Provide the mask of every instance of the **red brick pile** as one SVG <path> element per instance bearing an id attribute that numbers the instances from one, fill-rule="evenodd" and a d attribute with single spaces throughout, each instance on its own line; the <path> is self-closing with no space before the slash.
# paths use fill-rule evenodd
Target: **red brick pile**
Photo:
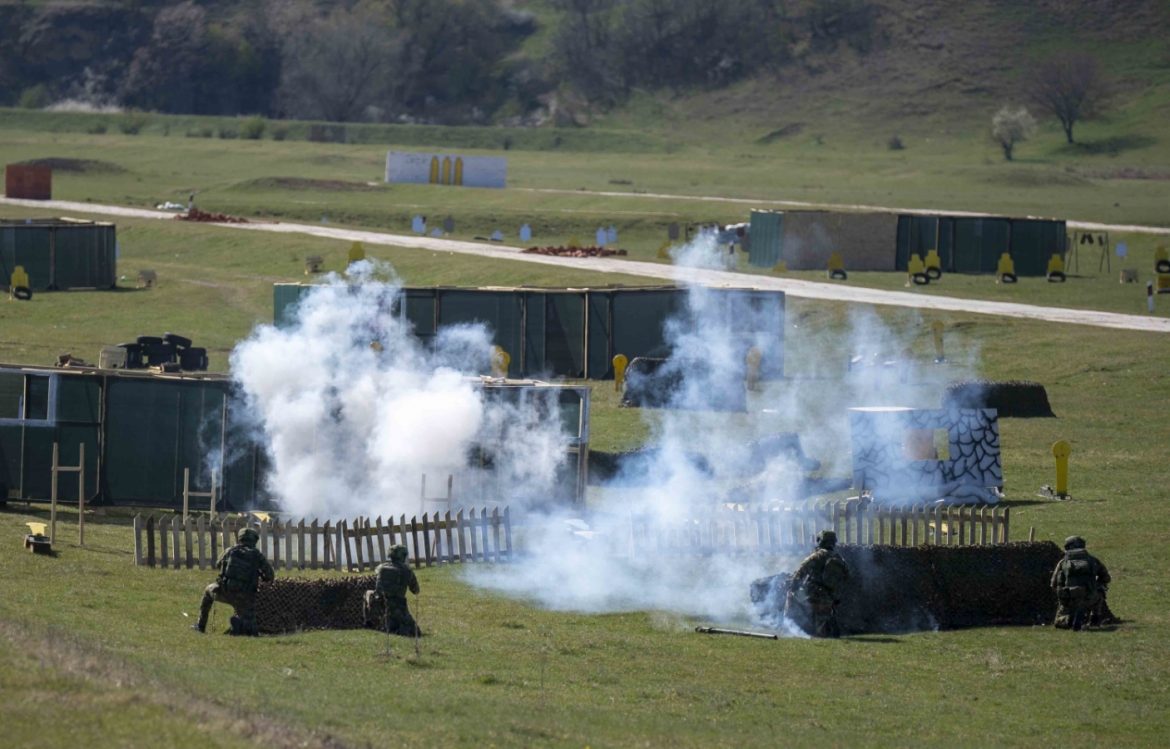
<path id="1" fill-rule="evenodd" d="M 547 246 L 543 247 L 531 247 L 523 251 L 524 253 L 556 256 L 577 257 L 596 257 L 623 256 L 627 255 L 627 251 L 623 249 L 612 249 L 594 246 L 582 247 Z"/>
<path id="2" fill-rule="evenodd" d="M 248 223 L 247 219 L 226 214 L 220 213 L 205 212 L 197 208 L 193 208 L 185 213 L 177 214 L 174 218 L 179 220 L 199 222 L 228 223 Z"/>

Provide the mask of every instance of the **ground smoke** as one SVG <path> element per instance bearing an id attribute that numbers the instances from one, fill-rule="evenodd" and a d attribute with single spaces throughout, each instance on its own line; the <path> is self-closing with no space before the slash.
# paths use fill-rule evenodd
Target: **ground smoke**
<path id="1" fill-rule="evenodd" d="M 549 496 L 567 444 L 557 420 L 545 418 L 549 408 L 535 396 L 520 404 L 486 398 L 473 375 L 488 371 L 492 339 L 483 326 L 447 327 L 426 347 L 415 338 L 407 321 L 397 313 L 402 288 L 398 282 L 378 280 L 392 272 L 364 261 L 351 267 L 348 278 L 330 277 L 301 300 L 294 325 L 284 328 L 261 326 L 232 352 L 231 371 L 244 399 L 251 436 L 265 447 L 268 459 L 267 488 L 282 509 L 294 515 L 325 518 L 419 513 L 421 477 L 426 474 L 434 487 L 454 473 L 461 496 L 496 497 L 500 487 L 523 487 L 507 498 L 521 504 Z M 487 457 L 493 465 L 492 471 L 477 468 Z"/>

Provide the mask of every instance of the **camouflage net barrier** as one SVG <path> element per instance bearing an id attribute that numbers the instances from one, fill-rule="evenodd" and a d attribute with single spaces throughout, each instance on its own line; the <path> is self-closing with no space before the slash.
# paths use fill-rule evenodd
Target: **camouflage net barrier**
<path id="1" fill-rule="evenodd" d="M 1051 624 L 1058 604 L 1049 585 L 1051 574 L 1064 552 L 1052 542 L 1027 542 L 985 546 L 943 547 L 837 546 L 852 571 L 837 614 L 844 634 L 887 633 L 986 626 Z M 753 581 L 750 595 L 760 617 L 766 622 L 780 622 L 791 575 L 781 574 Z"/>
<path id="2" fill-rule="evenodd" d="M 991 382 L 986 381 L 955 382 L 948 386 L 941 401 L 944 408 L 995 408 L 1000 417 L 1032 418 L 1037 417 L 1054 417 L 1044 386 L 1036 382 L 1022 381 Z"/>
<path id="3" fill-rule="evenodd" d="M 372 575 L 313 580 L 284 578 L 260 585 L 257 597 L 257 620 L 260 631 L 266 634 L 276 634 L 308 629 L 350 629 L 363 627 L 363 596 L 365 591 L 374 589 L 376 577 Z"/>

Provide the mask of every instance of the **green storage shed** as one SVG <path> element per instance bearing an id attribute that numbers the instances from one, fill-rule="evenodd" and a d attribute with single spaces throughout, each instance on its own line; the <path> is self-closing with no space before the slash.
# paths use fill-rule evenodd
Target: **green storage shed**
<path id="1" fill-rule="evenodd" d="M 114 224 L 62 218 L 0 220 L 0 284 L 6 289 L 16 267 L 21 265 L 29 276 L 31 290 L 36 291 L 99 288 L 113 288 L 116 284 L 116 230 Z"/>
<path id="2" fill-rule="evenodd" d="M 1001 253 L 1008 252 L 1014 261 L 1017 277 L 1046 276 L 1049 258 L 1055 254 L 1063 256 L 1066 251 L 1066 221 L 1053 219 L 928 215 L 900 215 L 898 219 L 896 269 L 906 272 L 910 255 L 917 252 L 923 259 L 930 249 L 938 249 L 943 273 L 995 274 Z"/>

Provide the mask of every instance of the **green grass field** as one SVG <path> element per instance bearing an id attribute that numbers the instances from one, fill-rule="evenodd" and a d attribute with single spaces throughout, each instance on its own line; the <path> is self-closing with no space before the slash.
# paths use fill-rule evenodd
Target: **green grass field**
<path id="1" fill-rule="evenodd" d="M 19 547 L 26 520 L 44 519 L 44 507 L 12 504 L 0 516 L 0 725 L 14 746 L 597 746 L 958 745 L 1158 746 L 1170 735 L 1170 661 L 1163 656 L 1170 626 L 1163 600 L 1170 579 L 1164 489 L 1170 482 L 1167 454 L 1170 356 L 1164 336 L 964 314 L 927 315 L 904 309 L 874 309 L 924 360 L 931 355 L 928 322 L 944 321 L 949 353 L 976 356 L 981 376 L 1044 383 L 1058 419 L 1001 420 L 1007 498 L 1017 540 L 1033 528 L 1041 541 L 1082 533 L 1114 574 L 1109 603 L 1127 622 L 1115 630 L 1076 634 L 1024 627 L 850 638 L 833 642 L 709 637 L 692 632 L 698 621 L 656 610 L 599 615 L 556 611 L 476 590 L 458 569 L 422 570 L 421 649 L 367 632 L 310 632 L 251 640 L 195 635 L 188 628 L 209 573 L 135 569 L 126 517 L 90 517 L 85 548 L 76 547 L 72 516 L 65 513 L 54 558 L 31 555 Z M 747 214 L 744 206 L 681 200 L 375 186 L 386 146 L 207 140 L 147 129 L 140 136 L 92 135 L 0 112 L 0 161 L 51 157 L 99 160 L 124 169 L 56 175 L 57 198 L 143 206 L 199 191 L 202 208 L 269 217 L 402 230 L 412 212 L 455 216 L 466 238 L 538 214 L 538 235 L 562 238 L 612 219 L 642 257 L 652 257 L 670 220 L 733 220 Z M 1161 143 L 1111 158 L 1045 153 L 1038 164 L 1003 165 L 979 142 L 960 138 L 894 154 L 855 136 L 839 145 L 730 143 L 707 147 L 684 141 L 652 152 L 512 151 L 510 181 L 519 187 L 635 189 L 702 195 L 878 202 L 1164 224 L 1163 182 L 1105 179 L 1047 184 L 1044 176 L 1128 164 L 1166 164 Z M 215 369 L 224 369 L 231 346 L 271 314 L 271 283 L 303 279 L 303 256 L 320 253 L 338 271 L 349 245 L 305 237 L 269 236 L 169 221 L 119 220 L 123 291 L 38 294 L 31 303 L 0 302 L 0 361 L 48 364 L 63 350 L 94 358 L 101 345 L 171 329 L 209 347 Z M 412 284 L 642 284 L 636 279 L 405 249 L 369 248 Z M 947 279 L 931 292 L 1142 313 L 1145 302 L 1114 275 L 1082 272 L 1063 286 L 1024 282 L 1009 290 L 982 278 Z M 849 304 L 788 300 L 788 378 L 841 378 L 842 370 L 808 371 L 801 355 L 847 325 Z M 634 447 L 649 433 L 634 409 L 619 409 L 609 382 L 593 387 L 593 446 L 603 449 Z M 1057 503 L 1035 495 L 1054 475 L 1050 446 L 1058 438 L 1072 442 L 1071 501 Z M 292 189 L 270 180 L 291 176 L 356 183 L 355 189 Z M 850 283 L 901 288 L 897 274 L 851 274 Z M 130 289 L 140 266 L 158 270 L 160 285 L 149 292 Z M 1007 189 L 996 178 L 1033 172 L 1042 178 Z M 937 403 L 937 388 L 913 386 L 907 396 Z M 28 210 L 0 205 L 0 217 L 29 216 Z M 1154 242 L 1134 239 L 1131 246 L 1152 254 Z"/>

